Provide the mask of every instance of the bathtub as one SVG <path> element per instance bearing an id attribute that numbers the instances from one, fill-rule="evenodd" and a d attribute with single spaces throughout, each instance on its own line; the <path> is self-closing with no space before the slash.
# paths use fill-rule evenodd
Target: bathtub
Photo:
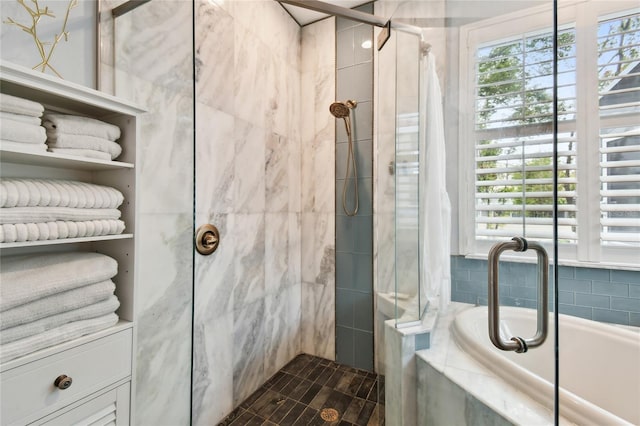
<path id="1" fill-rule="evenodd" d="M 581 425 L 640 425 L 640 333 L 624 328 L 560 314 L 560 415 L 567 421 Z M 476 307 L 457 313 L 451 327 L 455 342 L 467 353 L 504 380 L 539 403 L 552 411 L 554 402 L 553 315 L 550 319 L 550 334 L 544 345 L 523 354 L 502 351 L 494 347 L 488 338 L 487 321 L 487 307 Z M 500 313 L 501 323 L 517 336 L 530 337 L 535 333 L 536 314 L 534 310 L 522 308 L 502 307 Z"/>

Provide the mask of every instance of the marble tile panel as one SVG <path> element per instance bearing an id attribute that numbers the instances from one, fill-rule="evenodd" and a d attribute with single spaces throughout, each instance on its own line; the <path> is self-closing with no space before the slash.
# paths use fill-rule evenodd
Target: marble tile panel
<path id="1" fill-rule="evenodd" d="M 309 210 L 319 213 L 327 213 L 335 211 L 335 188 L 334 184 L 335 174 L 335 144 L 330 140 L 317 140 L 312 143 L 312 167 L 308 170 L 303 170 L 303 173 L 310 173 L 313 175 L 307 178 L 306 182 L 313 181 L 313 199 Z"/>
<path id="2" fill-rule="evenodd" d="M 193 80 L 192 63 L 193 59 L 192 44 L 192 2 L 174 1 L 160 1 L 152 6 L 145 5 L 118 19 L 116 23 L 115 36 L 116 67 L 127 72 L 163 87 L 175 90 L 192 90 Z"/>
<path id="3" fill-rule="evenodd" d="M 301 119 L 302 115 L 301 100 L 303 96 L 302 87 L 302 73 L 294 67 L 288 66 L 289 80 L 285 82 L 287 90 L 287 127 L 284 134 L 290 139 L 300 139 L 302 133 L 301 126 Z"/>
<path id="4" fill-rule="evenodd" d="M 235 214 L 233 220 L 233 227 L 229 232 L 229 238 L 235 246 L 235 270 L 236 280 L 233 291 L 233 297 L 234 309 L 239 309 L 256 300 L 263 298 L 265 293 L 265 221 L 264 214 Z"/>
<path id="5" fill-rule="evenodd" d="M 195 158 L 196 166 L 196 212 L 206 212 L 229 213 L 234 212 L 235 156 L 235 121 L 233 116 L 204 104 L 196 103 L 196 154 Z"/>
<path id="6" fill-rule="evenodd" d="M 137 419 L 143 419 L 150 424 L 188 424 L 190 414 L 191 326 L 191 307 L 192 303 L 190 266 L 192 262 L 192 221 L 190 215 L 147 215 L 141 214 L 138 226 L 140 248 L 136 274 L 144 279 L 138 279 L 137 298 L 136 394 L 134 399 Z"/>
<path id="7" fill-rule="evenodd" d="M 276 133 L 289 137 L 295 137 L 299 134 L 300 98 L 301 73 L 294 67 L 284 62 L 280 58 L 272 56 L 269 78 L 267 82 L 267 86 L 262 89 L 268 97 L 267 100 L 267 108 L 266 127 Z"/>
<path id="8" fill-rule="evenodd" d="M 266 303 L 263 297 L 251 303 L 244 304 L 233 312 L 233 407 L 237 406 L 253 392 L 266 381 L 264 362 L 266 354 L 266 309 Z"/>
<path id="9" fill-rule="evenodd" d="M 327 67 L 335 69 L 335 18 L 331 17 L 303 27 L 301 33 L 301 70 L 304 72 L 314 71 L 318 69 Z"/>
<path id="10" fill-rule="evenodd" d="M 149 112 L 139 117 L 137 121 L 139 123 L 136 162 L 138 204 L 137 211 L 143 213 L 188 213 L 193 211 L 193 100 L 191 91 L 177 92 L 154 85 L 144 80 L 116 70 L 116 95 L 129 94 L 128 99 L 146 108 Z"/>
<path id="11" fill-rule="evenodd" d="M 303 144 L 310 144 L 315 137 L 315 71 L 306 71 L 301 74 L 301 91 L 304 96 L 301 96 L 299 101 L 300 111 L 300 137 Z"/>
<path id="12" fill-rule="evenodd" d="M 210 223 L 216 226 L 220 233 L 220 246 L 213 254 L 206 256 L 194 252 L 194 266 L 195 292 L 194 297 L 195 311 L 197 315 L 207 314 L 214 317 L 218 317 L 234 309 L 233 289 L 237 284 L 236 263 L 235 265 L 236 253 L 234 215 L 229 214 L 199 213 L 195 216 L 197 226 Z"/>
<path id="13" fill-rule="evenodd" d="M 271 57 L 269 48 L 241 25 L 234 25 L 234 69 L 243 72 L 235 72 L 229 79 L 233 79 L 234 89 L 234 115 L 260 128 L 265 128 L 268 112 L 271 108 L 268 101 L 278 94 L 272 96 L 274 78 L 274 61 Z"/>
<path id="14" fill-rule="evenodd" d="M 289 254 L 289 217 L 288 213 L 265 213 L 265 252 L 264 257 L 265 289 L 265 293 L 275 295 L 283 291 L 286 287 L 290 286 L 288 266 Z"/>
<path id="15" fill-rule="evenodd" d="M 325 140 L 315 139 L 309 143 L 305 143 L 302 148 L 302 210 L 306 212 L 313 212 L 326 213 L 334 211 L 335 171 L 335 149 L 332 140 Z"/>
<path id="16" fill-rule="evenodd" d="M 379 242 L 381 243 L 375 244 L 376 250 L 374 257 L 374 262 L 376 266 L 376 278 L 374 281 L 378 291 L 383 292 L 395 291 L 395 226 L 393 214 L 383 213 L 377 215 L 377 219 L 376 234 L 374 243 Z"/>
<path id="17" fill-rule="evenodd" d="M 193 373 L 193 395 L 192 399 L 193 425 L 209 425 L 216 424 L 234 409 L 232 393 L 233 385 L 233 313 L 227 312 L 216 318 L 205 310 L 196 309 L 194 336 Z"/>
<path id="18" fill-rule="evenodd" d="M 335 285 L 335 217 L 332 213 L 324 213 L 320 214 L 312 213 L 302 213 L 302 282 L 333 286 Z"/>
<path id="19" fill-rule="evenodd" d="M 290 152 L 288 139 L 275 133 L 271 133 L 266 140 L 265 155 L 265 210 L 268 212 L 285 212 L 289 211 L 289 168 L 289 158 Z"/>
<path id="20" fill-rule="evenodd" d="M 301 296 L 301 328 L 300 335 L 302 352 L 326 358 L 331 360 L 335 360 L 335 287 L 332 285 L 322 285 L 303 282 Z"/>
<path id="21" fill-rule="evenodd" d="M 261 128 L 248 122 L 236 119 L 234 143 L 235 147 L 235 168 L 234 183 L 235 211 L 242 213 L 257 213 L 265 211 L 265 165 L 267 132 Z"/>
<path id="22" fill-rule="evenodd" d="M 292 64 L 299 63 L 300 51 L 300 28 L 290 16 L 280 5 L 269 0 L 245 0 L 234 2 L 232 13 L 237 22 L 253 34 L 254 38 L 270 48 L 273 55 L 285 62 Z M 299 70 L 299 64 L 295 67 Z"/>
<path id="23" fill-rule="evenodd" d="M 283 289 L 279 292 L 268 295 L 265 300 L 267 316 L 265 327 L 265 340 L 266 352 L 264 360 L 265 378 L 269 378 L 300 353 L 300 341 L 299 336 L 301 311 L 300 307 L 301 295 L 301 284 Z"/>
<path id="24" fill-rule="evenodd" d="M 139 214 L 136 232 L 138 243 L 138 255 L 136 261 L 136 274 L 143 279 L 138 280 L 136 299 L 136 308 L 137 312 L 143 312 L 157 305 L 167 292 L 174 286 L 179 285 L 183 293 L 181 299 L 191 301 L 190 279 L 193 254 L 192 245 L 193 225 L 191 215 L 187 214 L 178 215 L 168 214 Z"/>
<path id="25" fill-rule="evenodd" d="M 288 243 L 288 274 L 289 272 L 288 282 L 292 285 L 296 285 L 302 283 L 301 268 L 302 232 L 301 229 L 301 213 L 288 213 L 288 230 L 289 234 Z"/>
<path id="26" fill-rule="evenodd" d="M 229 83 L 235 73 L 233 52 L 235 48 L 234 25 L 234 19 L 218 1 L 198 0 L 196 4 L 196 48 L 195 57 L 196 69 L 195 73 L 196 85 L 196 95 L 197 101 L 233 115 L 234 111 L 234 85 Z"/>
<path id="27" fill-rule="evenodd" d="M 300 136 L 295 138 L 289 138 L 287 146 L 288 146 L 288 163 L 287 167 L 288 187 L 288 212 L 297 213 L 301 212 L 302 186 L 302 153 L 301 140 Z"/>
<path id="28" fill-rule="evenodd" d="M 336 119 L 330 114 L 329 109 L 330 105 L 336 101 L 343 101 L 346 99 L 336 99 L 336 78 L 334 68 L 324 67 L 318 69 L 315 74 L 314 85 L 315 115 L 314 122 L 314 138 L 318 140 L 335 140 L 335 131 Z"/>

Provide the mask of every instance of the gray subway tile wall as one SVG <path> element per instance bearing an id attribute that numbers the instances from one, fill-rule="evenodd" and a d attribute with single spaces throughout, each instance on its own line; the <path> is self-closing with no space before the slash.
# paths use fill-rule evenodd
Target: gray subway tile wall
<path id="1" fill-rule="evenodd" d="M 365 370 L 373 370 L 374 349 L 373 328 L 373 184 L 373 146 L 372 142 L 373 126 L 372 102 L 373 96 L 373 73 L 372 48 L 362 48 L 363 41 L 373 39 L 373 30 L 371 26 L 339 18 L 336 22 L 336 101 L 357 100 L 357 107 L 351 111 L 352 135 L 358 175 L 358 189 L 359 209 L 356 216 L 346 216 L 342 206 L 342 196 L 347 166 L 348 138 L 343 120 L 336 120 L 336 321 L 336 361 Z M 346 197 L 348 209 L 353 209 L 354 181 L 350 178 Z M 356 9 L 370 13 L 374 12 L 371 4 Z"/>
<path id="2" fill-rule="evenodd" d="M 559 279 L 558 303 L 560 313 L 598 321 L 625 325 L 640 326 L 640 271 L 618 270 L 561 266 L 558 271 Z M 453 301 L 476 304 L 487 304 L 487 262 L 483 260 L 467 259 L 463 256 L 451 256 L 452 296 Z M 534 264 L 511 262 L 503 262 L 499 271 L 501 304 L 536 308 L 537 295 L 535 286 L 537 282 L 537 270 Z M 550 277 L 554 274 L 551 266 Z M 553 309 L 552 302 L 549 309 Z"/>

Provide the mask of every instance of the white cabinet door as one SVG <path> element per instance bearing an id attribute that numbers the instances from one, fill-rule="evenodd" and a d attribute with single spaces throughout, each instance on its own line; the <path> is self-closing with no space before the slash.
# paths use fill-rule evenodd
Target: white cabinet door
<path id="1" fill-rule="evenodd" d="M 123 426 L 129 426 L 129 413 L 130 383 L 128 382 L 119 387 L 88 400 L 75 407 L 63 409 L 40 421 L 33 423 L 33 425 L 52 426 L 104 426 L 108 425 Z"/>

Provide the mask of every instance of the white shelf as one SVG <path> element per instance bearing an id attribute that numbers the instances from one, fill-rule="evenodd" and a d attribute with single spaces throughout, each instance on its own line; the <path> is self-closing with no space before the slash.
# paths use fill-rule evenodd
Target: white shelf
<path id="1" fill-rule="evenodd" d="M 0 243 L 0 249 L 16 248 L 21 247 L 29 247 L 46 246 L 64 244 L 70 244 L 90 242 L 114 240 L 129 239 L 133 238 L 133 234 L 119 234 L 117 235 L 109 235 L 92 237 L 72 238 L 60 239 L 52 240 L 32 241 L 8 243 Z"/>
<path id="2" fill-rule="evenodd" d="M 25 152 L 14 150 L 0 149 L 0 161 L 10 163 L 25 164 L 39 166 L 79 170 L 100 170 L 131 169 L 135 167 L 132 163 L 94 159 L 47 152 Z"/>
<path id="3" fill-rule="evenodd" d="M 98 118 L 116 113 L 134 116 L 146 112 L 144 109 L 134 104 L 104 93 L 52 76 L 31 70 L 31 69 L 0 60 L 0 76 L 2 80 L 2 92 L 8 94 L 26 98 L 43 104 L 47 106 L 54 106 L 60 109 L 67 109 L 73 111 L 82 111 L 87 115 Z"/>

